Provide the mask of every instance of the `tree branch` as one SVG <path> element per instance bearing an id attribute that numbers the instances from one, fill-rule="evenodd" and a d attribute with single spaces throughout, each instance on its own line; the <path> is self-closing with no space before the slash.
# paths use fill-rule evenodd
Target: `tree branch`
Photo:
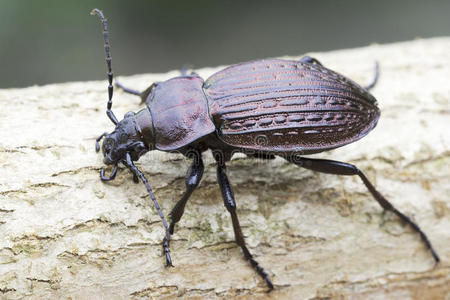
<path id="1" fill-rule="evenodd" d="M 434 269 L 433 259 L 417 235 L 392 214 L 383 212 L 358 178 L 319 174 L 295 167 L 280 159 L 266 162 L 236 156 L 227 169 L 235 193 L 239 216 L 248 245 L 258 261 L 271 275 L 276 290 L 266 295 L 266 285 L 246 261 L 235 243 L 230 217 L 223 205 L 215 176 L 214 162 L 209 152 L 205 156 L 205 172 L 203 180 L 187 205 L 185 214 L 176 228 L 171 245 L 174 268 L 166 268 L 161 246 L 164 230 L 143 185 L 133 183 L 132 174 L 125 168 L 120 168 L 115 181 L 104 183 L 98 179 L 103 157 L 94 151 L 95 136 L 114 128 L 105 115 L 107 81 L 69 83 L 0 91 L 0 163 L 2 167 L 0 182 L 0 296 L 7 298 L 35 297 L 46 298 L 103 296 L 116 298 L 169 297 L 175 296 L 217 298 L 230 296 L 316 299 L 341 298 L 441 299 L 450 296 L 450 188 L 448 184 L 450 177 L 450 116 L 450 38 L 431 39 L 314 54 L 325 66 L 338 71 L 364 85 L 371 82 L 375 60 L 379 61 L 381 70 L 380 81 L 373 91 L 383 112 L 377 128 L 362 140 L 342 148 L 315 156 L 354 163 L 366 173 L 382 194 L 401 211 L 415 220 L 427 234 L 443 261 Z M 166 216 L 184 191 L 184 178 L 189 162 L 179 155 L 156 152 L 145 155 L 137 164 L 147 176 Z M 153 82 L 164 80 L 179 74 L 178 73 L 138 75 L 119 79 L 122 84 L 141 91 Z M 117 91 L 114 98 L 114 109 L 117 116 L 139 109 L 140 98 Z M 196 70 L 204 79 L 221 68 Z"/>

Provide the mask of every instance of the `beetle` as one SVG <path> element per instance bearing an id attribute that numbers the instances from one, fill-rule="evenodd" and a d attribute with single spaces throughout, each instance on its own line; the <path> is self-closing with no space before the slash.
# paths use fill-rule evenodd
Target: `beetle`
<path id="1" fill-rule="evenodd" d="M 247 248 L 237 215 L 235 198 L 226 173 L 226 164 L 237 151 L 256 158 L 272 159 L 278 156 L 300 167 L 327 174 L 358 176 L 376 201 L 386 210 L 391 211 L 415 230 L 431 253 L 436 263 L 441 260 L 426 235 L 418 225 L 396 208 L 378 192 L 362 171 L 352 164 L 332 160 L 308 158 L 304 155 L 331 150 L 359 140 L 366 135 L 376 126 L 380 113 L 375 97 L 368 91 L 375 83 L 378 77 L 378 67 L 374 82 L 365 88 L 340 74 L 325 67 L 316 59 L 306 56 L 299 60 L 266 59 L 233 65 L 212 75 L 205 81 L 195 73 L 181 75 L 162 82 L 153 83 L 146 91 L 141 92 L 115 84 L 126 92 L 139 96 L 147 106 L 136 113 L 128 112 L 120 122 L 112 112 L 113 80 L 108 32 L 106 19 L 100 10 L 95 9 L 90 13 L 98 15 L 103 26 L 108 82 L 108 98 L 106 114 L 116 127 L 112 133 L 105 132 L 96 139 L 96 151 L 100 151 L 100 141 L 104 138 L 102 149 L 105 165 L 114 165 L 111 175 L 107 178 L 102 168 L 100 172 L 101 181 L 109 181 L 115 178 L 119 162 L 131 170 L 135 182 L 142 181 L 159 214 L 165 230 L 163 248 L 167 266 L 172 266 L 169 245 L 176 224 L 182 217 L 187 201 L 200 182 L 204 169 L 202 153 L 210 149 L 217 163 L 217 178 L 225 206 L 231 216 L 236 242 L 241 248 L 245 257 L 271 290 L 273 285 L 268 273 L 260 266 Z M 186 174 L 186 191 L 170 212 L 171 222 L 168 224 L 145 176 L 133 163 L 150 150 L 180 153 L 193 160 Z"/>

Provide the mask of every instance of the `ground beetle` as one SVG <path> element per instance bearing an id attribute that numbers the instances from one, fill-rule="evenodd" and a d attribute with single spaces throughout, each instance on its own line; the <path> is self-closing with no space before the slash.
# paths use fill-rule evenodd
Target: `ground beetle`
<path id="1" fill-rule="evenodd" d="M 110 176 L 106 178 L 103 169 L 99 172 L 102 181 L 114 180 L 119 162 L 129 168 L 136 183 L 140 179 L 144 184 L 162 220 L 165 230 L 163 245 L 167 266 L 172 266 L 169 250 L 170 237 L 174 232 L 175 225 L 182 217 L 186 203 L 200 181 L 204 170 L 201 153 L 210 149 L 217 163 L 217 177 L 225 206 L 231 215 L 236 242 L 241 247 L 245 257 L 272 290 L 273 285 L 268 275 L 253 257 L 246 246 L 237 215 L 235 199 L 226 172 L 226 164 L 237 151 L 249 156 L 264 159 L 272 159 L 279 156 L 303 168 L 330 174 L 359 176 L 376 201 L 386 210 L 390 210 L 414 229 L 431 252 L 436 263 L 440 260 L 424 232 L 408 217 L 398 210 L 380 194 L 361 171 L 352 164 L 330 160 L 307 158 L 300 156 L 334 149 L 353 142 L 363 137 L 376 126 L 380 114 L 376 100 L 368 91 L 376 81 L 377 76 L 370 86 L 363 88 L 349 79 L 325 67 L 314 58 L 305 57 L 298 61 L 275 59 L 267 59 L 233 65 L 214 74 L 205 81 L 194 73 L 182 75 L 163 82 L 154 83 L 142 93 L 116 84 L 126 92 L 140 96 L 146 107 L 137 113 L 131 112 L 126 113 L 123 120 L 119 122 L 112 111 L 113 82 L 109 41 L 106 20 L 100 10 L 94 9 L 90 14 L 97 14 L 102 21 L 109 83 L 108 90 L 107 115 L 117 128 L 111 133 L 104 133 L 96 139 L 96 152 L 100 149 L 99 141 L 104 137 L 102 148 L 105 165 L 115 165 Z M 186 191 L 170 213 L 172 222 L 168 225 L 146 178 L 133 162 L 150 150 L 156 150 L 181 153 L 193 160 L 186 176 Z"/>

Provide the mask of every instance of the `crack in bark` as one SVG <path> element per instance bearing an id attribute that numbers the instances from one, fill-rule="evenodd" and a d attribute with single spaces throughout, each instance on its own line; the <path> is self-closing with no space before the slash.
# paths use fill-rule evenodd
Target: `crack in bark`
<path id="1" fill-rule="evenodd" d="M 20 149 L 24 149 L 35 150 L 35 151 L 51 149 L 56 148 L 75 148 L 74 146 L 68 145 L 51 145 L 33 146 L 24 145 L 22 146 L 18 146 L 15 148 Z"/>
<path id="2" fill-rule="evenodd" d="M 9 288 L 5 287 L 7 288 L 0 288 L 0 293 L 5 294 L 9 292 L 14 292 L 17 290 L 13 288 Z"/>
<path id="3" fill-rule="evenodd" d="M 450 158 L 450 151 L 444 151 L 444 152 L 437 155 L 434 155 L 430 157 L 425 158 L 420 160 L 416 160 L 409 163 L 405 165 L 405 169 L 410 167 L 413 166 L 427 163 L 432 162 L 438 161 L 438 160 Z"/>
<path id="4" fill-rule="evenodd" d="M 430 282 L 434 282 L 442 280 L 442 283 L 437 282 L 437 285 L 445 285 L 445 282 L 450 279 L 450 267 L 441 267 L 439 268 L 435 268 L 430 271 L 418 272 L 410 271 L 403 273 L 392 272 L 364 280 L 356 281 L 339 280 L 333 281 L 324 286 L 318 291 L 318 295 L 311 299 L 325 299 L 345 297 L 347 295 L 351 294 L 352 291 L 362 291 L 361 296 L 367 293 L 371 290 L 376 290 L 381 289 L 386 291 L 390 290 L 393 291 L 397 286 L 412 285 L 410 284 L 416 285 L 421 281 L 428 288 L 432 290 L 435 286 Z"/>
<path id="5" fill-rule="evenodd" d="M 1 190 L 0 195 L 6 195 L 10 194 L 19 193 L 24 194 L 33 193 L 36 188 L 49 188 L 53 187 L 60 188 L 71 188 L 71 186 L 62 184 L 55 182 L 40 182 L 42 183 L 37 183 L 28 185 L 22 188 L 23 189 L 10 190 L 2 191 Z"/>
<path id="6" fill-rule="evenodd" d="M 159 295 L 165 295 L 163 294 L 173 293 L 178 291 L 178 287 L 174 285 L 159 285 L 156 287 L 150 288 L 152 287 L 147 288 L 137 291 L 131 293 L 130 296 L 139 297 L 150 297 L 152 293 L 154 293 L 158 291 L 160 292 Z M 181 296 L 183 295 L 179 295 L 177 296 Z"/>
<path id="7" fill-rule="evenodd" d="M 139 227 L 136 225 L 126 225 L 124 221 L 118 222 L 112 222 L 107 219 L 108 218 L 102 217 L 91 219 L 63 228 L 66 232 L 80 230 L 86 228 L 90 228 L 95 227 L 99 224 L 104 224 L 110 227 L 114 227 L 121 226 L 125 228 L 131 229 L 135 229 Z M 154 221 L 150 221 L 146 219 L 140 219 L 136 222 L 142 224 L 145 226 L 150 226 L 161 223 L 160 222 L 160 220 Z"/>
<path id="8" fill-rule="evenodd" d="M 78 169 L 66 170 L 55 173 L 52 174 L 51 177 L 56 177 L 64 174 L 68 174 L 73 175 L 78 174 L 83 171 L 87 170 L 88 171 L 94 171 L 98 172 L 102 169 L 101 167 L 87 166 L 86 167 L 76 168 Z"/>
<path id="9" fill-rule="evenodd" d="M 26 152 L 15 149 L 5 148 L 0 148 L 0 153 L 17 153 L 26 154 Z"/>
<path id="10" fill-rule="evenodd" d="M 63 235 L 59 234 L 55 234 L 51 236 L 40 236 L 35 234 L 31 234 L 29 235 L 24 235 L 20 237 L 13 238 L 12 241 L 14 242 L 31 241 L 36 240 L 40 241 L 51 240 L 55 240 L 61 237 L 63 237 Z"/>

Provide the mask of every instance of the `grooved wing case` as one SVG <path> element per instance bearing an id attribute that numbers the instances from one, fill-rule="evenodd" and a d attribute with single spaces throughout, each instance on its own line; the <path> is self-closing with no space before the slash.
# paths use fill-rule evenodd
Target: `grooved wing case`
<path id="1" fill-rule="evenodd" d="M 359 85 L 343 76 L 318 64 L 305 63 L 278 59 L 267 59 L 234 65 L 212 75 L 204 84 L 204 89 L 209 101 L 210 113 L 217 128 L 219 137 L 223 142 L 236 147 L 264 151 L 310 153 L 320 152 L 342 146 L 360 139 L 375 127 L 380 113 L 374 97 Z"/>

